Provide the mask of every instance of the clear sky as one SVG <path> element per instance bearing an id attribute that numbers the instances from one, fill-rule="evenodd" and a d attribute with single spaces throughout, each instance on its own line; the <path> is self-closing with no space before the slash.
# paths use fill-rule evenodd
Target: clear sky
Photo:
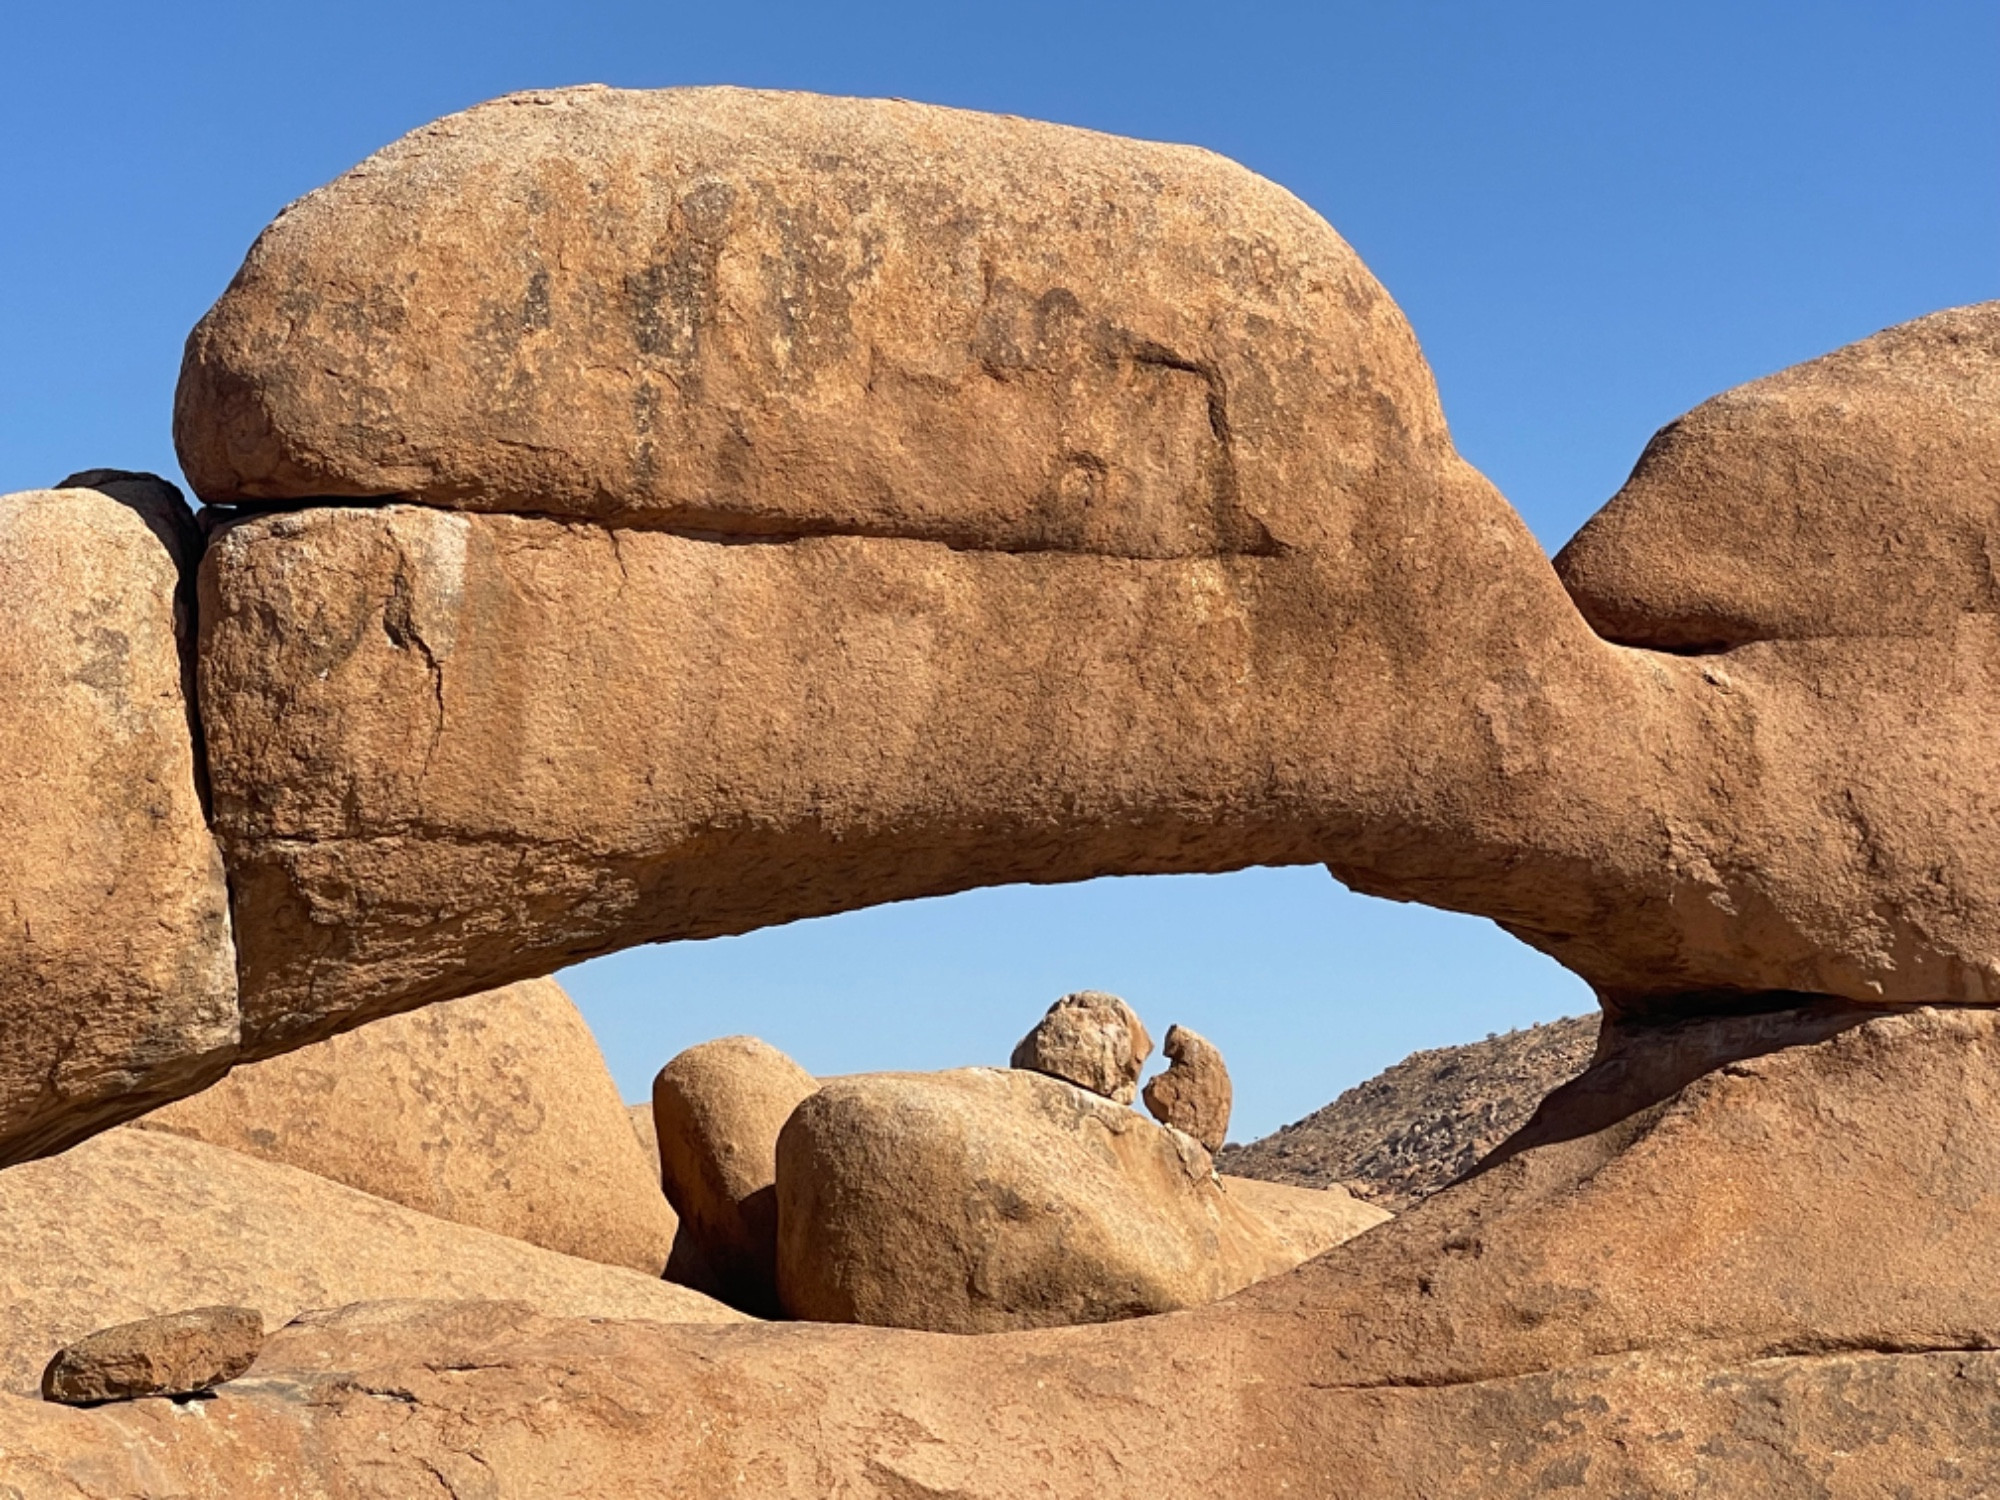
<path id="1" fill-rule="evenodd" d="M 182 339 L 277 209 L 413 126 L 504 91 L 594 81 L 637 87 L 719 82 L 913 98 L 1208 145 L 1287 185 L 1339 227 L 1409 314 L 1433 364 L 1460 448 L 1498 483 L 1552 549 L 1616 489 L 1651 431 L 1709 394 L 1938 307 L 2000 296 L 2000 5 L 1991 0 L 1596 3 L 1045 4 L 635 3 L 68 3 L 14 0 L 0 39 L 0 491 L 31 487 L 91 465 L 175 470 L 168 420 Z M 1314 869 L 968 893 L 712 942 L 636 950 L 567 973 L 630 1098 L 677 1047 L 726 1031 L 757 1031 L 821 1072 L 995 1062 L 1056 993 L 1085 985 L 1124 992 L 1155 1027 L 1186 1020 L 1222 1046 L 1237 1078 L 1237 1138 L 1268 1131 L 1409 1051 L 1588 1007 L 1582 986 L 1482 921 L 1356 898 Z"/>

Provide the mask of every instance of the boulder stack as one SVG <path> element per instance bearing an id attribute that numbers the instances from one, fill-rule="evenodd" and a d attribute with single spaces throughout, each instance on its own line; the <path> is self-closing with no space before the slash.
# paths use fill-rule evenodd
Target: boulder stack
<path id="1" fill-rule="evenodd" d="M 255 1306 L 273 1328 L 306 1310 L 381 1299 L 510 1297 L 563 1316 L 731 1322 L 742 1315 L 692 1290 L 637 1272 L 553 1252 L 525 1241 L 446 1221 L 307 1172 L 165 1132 L 123 1126 L 57 1156 L 0 1171 L 0 1390 L 31 1390 L 54 1351 L 108 1325 L 210 1305 Z"/>
<path id="2" fill-rule="evenodd" d="M 1133 1103 L 1144 1062 L 1153 1050 L 1153 1040 L 1135 1012 L 1120 997 L 1097 991 L 1078 991 L 1059 998 L 1034 1028 L 1015 1046 L 1010 1065 L 1059 1078 L 1121 1104 Z"/>

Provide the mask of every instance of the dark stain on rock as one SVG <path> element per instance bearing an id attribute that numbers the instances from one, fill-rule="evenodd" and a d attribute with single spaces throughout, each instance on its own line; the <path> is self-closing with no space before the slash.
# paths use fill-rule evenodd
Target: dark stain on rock
<path id="1" fill-rule="evenodd" d="M 717 269 L 737 191 L 725 182 L 703 183 L 684 197 L 675 210 L 675 238 L 664 252 L 641 270 L 625 277 L 624 287 L 635 344 L 642 355 L 662 359 L 684 374 L 691 374 L 702 347 L 705 330 L 712 324 L 717 296 Z"/>
<path id="2" fill-rule="evenodd" d="M 545 329 L 551 325 L 552 315 L 549 274 L 545 268 L 538 268 L 531 276 L 523 298 L 520 313 L 520 326 L 525 331 Z"/>

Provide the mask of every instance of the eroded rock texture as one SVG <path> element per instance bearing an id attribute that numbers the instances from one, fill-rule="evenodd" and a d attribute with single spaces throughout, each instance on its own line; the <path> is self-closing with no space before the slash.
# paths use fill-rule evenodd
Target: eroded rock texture
<path id="1" fill-rule="evenodd" d="M 1170 1027 L 1163 1047 L 1171 1066 L 1148 1082 L 1144 1091 L 1144 1104 L 1153 1117 L 1190 1135 L 1212 1153 L 1224 1146 L 1233 1102 L 1233 1088 L 1222 1054 L 1211 1042 L 1189 1028 L 1177 1025 Z"/>
<path id="2" fill-rule="evenodd" d="M 308 1171 L 422 1212 L 573 1255 L 658 1276 L 668 1260 L 677 1227 L 647 1152 L 636 1142 L 614 1082 L 583 1016 L 556 982 L 543 978 L 381 1020 L 280 1057 L 238 1067 L 219 1084 L 135 1122 Z"/>
<path id="3" fill-rule="evenodd" d="M 676 1055 L 655 1075 L 652 1110 L 663 1191 L 681 1216 L 682 1234 L 675 1247 L 677 1257 L 692 1257 L 718 1293 L 735 1305 L 763 1316 L 778 1315 L 776 1157 L 779 1133 L 795 1108 L 818 1088 L 817 1080 L 782 1051 L 752 1036 L 731 1036 L 699 1044 Z"/>
<path id="4" fill-rule="evenodd" d="M 247 1307 L 210 1306 L 152 1317 L 103 1329 L 59 1350 L 44 1370 L 41 1389 L 45 1400 L 81 1405 L 154 1396 L 185 1396 L 205 1392 L 244 1373 L 254 1361 L 265 1336 L 260 1312 Z"/>
<path id="5" fill-rule="evenodd" d="M 1690 1026 L 1651 1036 L 1644 1054 L 1682 1067 L 1680 1084 L 1603 1071 L 1582 1092 L 1637 1110 L 1604 1127 L 1552 1100 L 1544 1141 L 1303 1268 L 1213 1307 L 1126 1323 L 975 1339 L 827 1326 L 693 1329 L 560 1320 L 493 1303 L 359 1308 L 277 1333 L 247 1377 L 222 1390 L 206 1422 L 177 1421 L 164 1404 L 87 1413 L 5 1406 L 10 1439 L 0 1476 L 38 1495 L 230 1494 L 247 1469 L 338 1494 L 360 1472 L 382 1491 L 421 1491 L 438 1473 L 528 1489 L 548 1475 L 579 1491 L 711 1493 L 1017 1496 L 1027 1480 L 1051 1497 L 1136 1496 L 1186 1490 L 1252 1500 L 1276 1494 L 1363 1500 L 1489 1500 L 1563 1493 L 1815 1497 L 1978 1493 L 2000 1481 L 1992 1408 L 2000 1309 L 1993 1255 L 2000 1242 L 2000 1138 L 1987 1126 L 2000 1080 L 2000 1023 L 1988 1012 L 1876 1015 L 1853 1010 Z"/>
<path id="6" fill-rule="evenodd" d="M 127 1127 L 109 1131 L 51 1159 L 20 1164 L 0 1172 L 0 1388 L 30 1391 L 58 1347 L 115 1323 L 219 1303 L 256 1307 L 274 1329 L 303 1310 L 364 1301 L 426 1296 L 511 1298 L 561 1316 L 645 1318 L 661 1321 L 735 1321 L 742 1315 L 698 1293 L 640 1273 L 558 1253 L 515 1239 L 436 1218 L 304 1171 L 170 1134 Z"/>
<path id="7" fill-rule="evenodd" d="M 829 1081 L 794 1111 L 777 1140 L 777 1286 L 786 1311 L 797 1318 L 965 1333 L 1101 1322 L 1205 1304 L 1387 1220 L 1387 1214 L 1337 1191 L 1319 1194 L 1317 1207 L 1345 1206 L 1339 1229 L 1298 1254 L 1296 1232 L 1279 1234 L 1256 1212 L 1257 1194 L 1231 1195 L 1214 1175 L 1209 1155 L 1199 1144 L 1081 1086 L 1023 1069 L 972 1068 L 940 1073 L 860 1075 Z"/>
<path id="8" fill-rule="evenodd" d="M 208 497 L 320 504 L 223 530 L 204 563 L 202 692 L 220 833 L 234 875 L 248 1051 L 274 1052 L 364 1017 L 486 987 L 633 942 L 705 935 L 982 883 L 1319 861 L 1362 890 L 1488 914 L 1586 976 L 1617 1013 L 1698 1012 L 1784 991 L 1890 1003 L 2000 998 L 2000 901 L 1988 735 L 1992 615 L 1960 614 L 1950 653 L 1930 639 L 1767 642 L 1713 659 L 1616 648 L 1590 631 L 1516 516 L 1451 450 L 1429 374 L 1400 315 L 1338 236 L 1286 193 L 1211 154 L 912 105 L 699 89 L 648 95 L 590 89 L 501 100 L 421 130 L 286 212 L 190 342 L 176 424 L 187 467 Z M 1977 378 L 1936 413 L 1982 431 Z M 327 495 L 420 502 L 329 508 Z"/>
<path id="9" fill-rule="evenodd" d="M 1624 489 L 1565 546 L 1555 565 L 1589 621 L 1609 638 L 1664 649 L 1714 649 L 1757 641 L 1897 637 L 1953 638 L 1972 617 L 2000 614 L 2000 523 L 1993 498 L 2000 492 L 2000 301 L 1934 313 L 1711 399 L 1656 434 Z"/>
<path id="10" fill-rule="evenodd" d="M 199 555 L 192 520 L 177 490 L 155 479 L 100 471 L 79 476 L 70 487 L 0 496 L 0 933 L 0 1163 L 47 1153 L 219 1076 L 237 1049 L 236 989 L 223 864 L 205 823 L 189 708 L 191 630 L 181 572 Z"/>

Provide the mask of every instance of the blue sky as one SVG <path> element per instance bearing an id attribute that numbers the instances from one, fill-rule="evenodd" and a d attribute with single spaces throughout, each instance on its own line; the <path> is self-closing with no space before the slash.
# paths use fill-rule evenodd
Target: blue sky
<path id="1" fill-rule="evenodd" d="M 1411 317 L 1435 369 L 1460 448 L 1498 483 L 1552 549 L 1616 489 L 1651 431 L 1707 395 L 1931 309 L 2000 296 L 2000 4 L 1982 3 L 1410 3 L 1207 6 L 1177 4 L 528 4 L 16 4 L 0 38 L 0 491 L 34 486 L 97 464 L 176 471 L 167 427 L 181 341 L 279 207 L 426 119 L 513 89 L 595 81 L 631 86 L 723 82 L 914 98 L 1209 145 L 1286 184 L 1343 231 Z M 758 1031 L 820 1072 L 996 1061 L 1056 993 L 1086 984 L 1125 992 L 1155 1026 L 1186 1020 L 1222 1046 L 1238 1078 L 1238 1138 L 1293 1118 L 1406 1052 L 1587 1007 L 1581 985 L 1480 921 L 1356 898 L 1315 869 L 969 893 L 708 943 L 635 950 L 567 974 L 631 1098 L 676 1047 L 729 1030 Z"/>

